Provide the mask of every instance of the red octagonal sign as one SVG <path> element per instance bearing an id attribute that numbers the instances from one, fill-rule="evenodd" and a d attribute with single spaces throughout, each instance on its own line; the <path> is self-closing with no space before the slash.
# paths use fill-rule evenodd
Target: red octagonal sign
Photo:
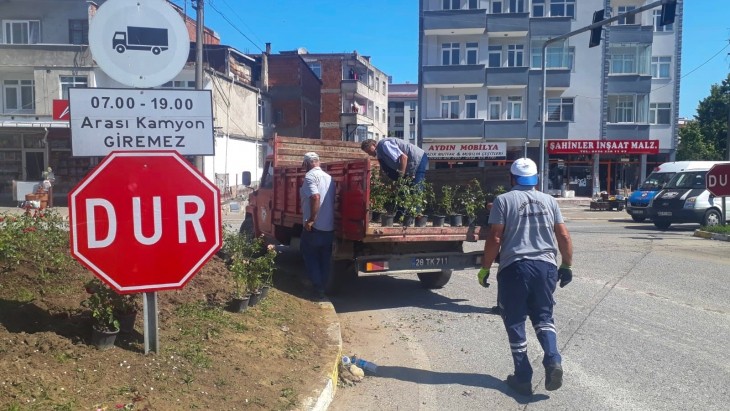
<path id="1" fill-rule="evenodd" d="M 730 163 L 720 163 L 712 166 L 707 173 L 706 178 L 706 187 L 709 192 L 715 196 L 730 196 Z"/>
<path id="2" fill-rule="evenodd" d="M 222 246 L 220 199 L 220 191 L 186 160 L 175 151 L 158 151 L 136 152 L 115 151 L 110 154 L 83 180 L 68 195 L 72 255 L 104 281 L 120 293 L 146 292 L 182 288 Z"/>

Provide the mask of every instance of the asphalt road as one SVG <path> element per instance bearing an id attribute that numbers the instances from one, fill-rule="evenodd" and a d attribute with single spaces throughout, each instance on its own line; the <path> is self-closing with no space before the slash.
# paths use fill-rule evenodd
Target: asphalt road
<path id="1" fill-rule="evenodd" d="M 513 370 L 507 339 L 500 318 L 486 312 L 496 301 L 496 284 L 485 290 L 476 284 L 474 269 L 455 273 L 450 283 L 440 290 L 422 290 L 414 277 L 367 276 L 332 300 L 343 326 L 344 354 L 357 354 L 379 365 L 378 374 L 370 376 L 356 386 L 339 389 L 330 410 L 424 410 L 527 409 L 654 410 L 727 409 L 730 398 L 730 354 L 727 349 L 730 333 L 730 243 L 691 237 L 696 225 L 679 225 L 660 232 L 650 223 L 633 223 L 625 212 L 589 211 L 585 208 L 564 209 L 574 243 L 574 282 L 556 292 L 555 316 L 565 372 L 564 385 L 559 391 L 545 392 L 541 363 L 542 353 L 532 330 L 528 327 L 529 355 L 535 371 L 533 382 L 537 392 L 530 398 L 513 395 L 502 380 Z M 481 249 L 482 242 L 468 245 Z"/>

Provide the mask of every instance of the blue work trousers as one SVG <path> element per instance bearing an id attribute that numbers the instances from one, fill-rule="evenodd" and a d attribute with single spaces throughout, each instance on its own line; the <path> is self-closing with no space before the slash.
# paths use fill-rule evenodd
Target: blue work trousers
<path id="1" fill-rule="evenodd" d="M 332 248 L 334 239 L 334 231 L 319 231 L 314 229 L 311 231 L 304 230 L 301 237 L 300 250 L 302 254 L 306 271 L 314 289 L 318 291 L 324 291 L 328 281 L 331 269 Z"/>
<path id="2" fill-rule="evenodd" d="M 550 262 L 527 260 L 519 260 L 500 270 L 498 274 L 498 303 L 501 308 L 501 314 L 508 336 L 515 369 L 515 376 L 519 382 L 531 382 L 533 372 L 527 353 L 527 340 L 525 332 L 525 322 L 528 315 L 544 352 L 543 365 L 547 366 L 563 361 L 558 350 L 556 330 L 553 319 L 554 293 L 557 281 L 557 267 Z"/>

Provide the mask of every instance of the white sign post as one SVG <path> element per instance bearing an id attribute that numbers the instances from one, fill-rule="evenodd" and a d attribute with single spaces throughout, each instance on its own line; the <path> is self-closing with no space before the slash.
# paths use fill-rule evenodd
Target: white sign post
<path id="1" fill-rule="evenodd" d="M 89 45 L 94 59 L 102 70 L 116 81 L 131 87 L 155 87 L 171 80 L 180 73 L 188 59 L 190 48 L 190 38 L 182 17 L 164 0 L 107 0 L 97 11 L 89 25 Z"/>
<path id="2" fill-rule="evenodd" d="M 70 88 L 69 92 L 70 106 L 70 121 L 72 136 L 72 155 L 77 156 L 105 156 L 115 150 L 175 150 L 184 155 L 214 155 L 214 134 L 212 114 L 211 90 L 132 89 Z"/>

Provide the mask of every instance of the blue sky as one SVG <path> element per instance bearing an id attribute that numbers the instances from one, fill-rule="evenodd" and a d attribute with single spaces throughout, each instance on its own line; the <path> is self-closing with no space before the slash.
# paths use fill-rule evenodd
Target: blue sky
<path id="1" fill-rule="evenodd" d="M 255 1 L 229 0 L 205 0 L 205 24 L 220 34 L 222 43 L 232 46 L 244 52 L 259 53 L 266 42 L 271 42 L 273 53 L 304 47 L 313 53 L 348 52 L 356 50 L 361 54 L 371 56 L 374 65 L 393 77 L 394 83 L 417 82 L 418 48 L 418 2 L 414 0 L 372 0 L 365 2 L 334 0 L 277 0 Z M 693 117 L 699 101 L 708 95 L 711 85 L 722 81 L 730 70 L 730 62 L 728 42 L 730 38 L 730 22 L 726 11 L 717 0 L 685 0 L 682 72 L 680 103 L 680 117 Z M 172 0 L 183 8 L 187 5 L 188 15 L 195 16 L 190 0 Z"/>

